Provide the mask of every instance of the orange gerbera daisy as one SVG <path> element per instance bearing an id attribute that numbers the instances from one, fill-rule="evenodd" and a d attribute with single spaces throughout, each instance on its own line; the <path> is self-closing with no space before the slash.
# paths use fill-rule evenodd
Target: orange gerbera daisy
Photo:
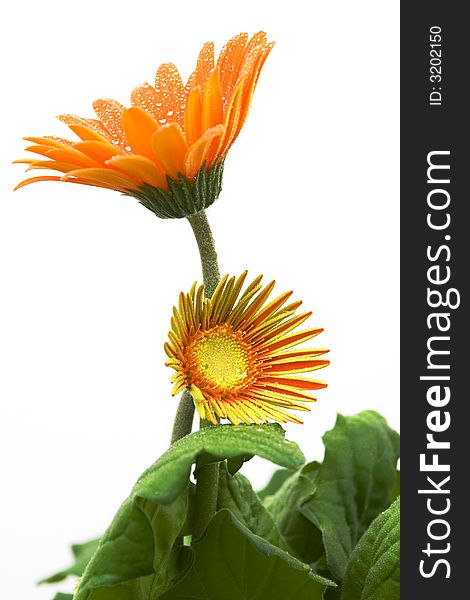
<path id="1" fill-rule="evenodd" d="M 175 66 L 169 62 L 160 66 L 156 74 L 155 87 L 147 83 L 135 88 L 131 95 L 132 107 L 126 108 L 115 100 L 99 99 L 92 104 L 99 119 L 86 119 L 70 115 L 58 116 L 81 140 L 75 142 L 51 136 L 24 138 L 34 144 L 26 149 L 36 153 L 42 158 L 16 161 L 29 164 L 29 169 L 50 169 L 64 174 L 39 176 L 22 181 L 16 189 L 37 181 L 57 180 L 109 188 L 135 197 L 158 216 L 164 218 L 178 218 L 194 214 L 212 204 L 220 193 L 224 158 L 244 124 L 261 69 L 273 45 L 267 42 L 265 33 L 259 32 L 250 39 L 244 32 L 233 38 L 224 46 L 215 64 L 213 43 L 206 43 L 200 52 L 195 69 L 185 87 Z"/>
<path id="2" fill-rule="evenodd" d="M 181 293 L 178 308 L 174 308 L 169 339 L 164 348 L 169 359 L 165 363 L 176 371 L 172 378 L 174 395 L 187 388 L 190 392 L 200 417 L 216 424 L 219 418 L 229 419 L 233 424 L 273 421 L 303 423 L 300 419 L 283 409 L 309 410 L 304 403 L 316 400 L 307 391 L 327 387 L 324 382 L 298 375 L 325 367 L 330 361 L 317 359 L 329 350 L 305 348 L 293 350 L 295 346 L 316 336 L 323 330 L 318 328 L 292 332 L 310 316 L 310 312 L 295 315 L 302 301 L 285 304 L 293 292 L 287 292 L 266 304 L 276 282 L 262 286 L 260 275 L 241 292 L 248 272 L 244 272 L 239 278 L 223 277 L 211 298 L 204 298 L 204 286 L 193 285 L 189 294 Z"/>

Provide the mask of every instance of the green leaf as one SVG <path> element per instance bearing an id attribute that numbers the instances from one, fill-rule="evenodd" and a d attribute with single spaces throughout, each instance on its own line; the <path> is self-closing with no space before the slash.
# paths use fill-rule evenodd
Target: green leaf
<path id="1" fill-rule="evenodd" d="M 225 465 L 221 465 L 219 479 L 219 483 L 217 509 L 229 509 L 235 517 L 253 533 L 263 538 L 267 541 L 276 546 L 287 549 L 273 518 L 262 504 L 252 487 L 248 479 L 241 474 L 231 475 Z"/>
<path id="2" fill-rule="evenodd" d="M 351 556 L 346 572 L 341 600 L 399 600 L 400 596 L 400 501 L 398 497 L 391 507 L 376 518 L 359 542 Z"/>
<path id="3" fill-rule="evenodd" d="M 262 501 L 268 496 L 275 494 L 280 487 L 281 487 L 285 480 L 289 478 L 293 473 L 293 471 L 289 469 L 277 469 L 273 474 L 270 480 L 266 486 L 262 489 L 256 492 L 258 496 Z"/>
<path id="4" fill-rule="evenodd" d="M 105 592 L 91 595 L 92 590 L 122 583 L 156 573 L 154 585 L 155 589 L 164 589 L 168 581 L 173 575 L 169 567 L 178 548 L 174 547 L 177 540 L 183 533 L 183 527 L 186 519 L 188 500 L 188 488 L 182 492 L 169 504 L 161 504 L 147 497 L 151 491 L 137 484 L 132 494 L 122 505 L 110 526 L 102 538 L 97 551 L 88 565 L 81 580 L 75 599 L 79 600 L 88 598 L 95 599 L 108 597 Z M 122 587 L 115 591 L 116 598 L 126 598 L 126 588 Z"/>
<path id="5" fill-rule="evenodd" d="M 389 427 L 383 417 L 372 411 L 366 411 L 350 418 L 338 415 L 335 427 L 324 435 L 325 449 L 325 458 L 315 481 L 317 489 L 313 497 L 304 504 L 301 509 L 302 514 L 322 531 L 328 566 L 333 575 L 339 579 L 343 579 L 348 559 L 361 536 L 375 517 L 389 506 L 396 480 L 396 465 L 399 454 L 399 435 Z"/>
<path id="6" fill-rule="evenodd" d="M 143 474 L 137 485 L 146 485 L 147 479 L 152 486 L 156 467 L 158 463 L 159 481 L 159 488 L 158 495 L 162 503 L 169 498 L 173 498 L 183 489 L 189 477 L 191 466 L 200 456 L 199 466 L 227 459 L 256 455 L 288 468 L 295 468 L 304 463 L 304 457 L 297 444 L 285 440 L 285 433 L 281 426 L 275 423 L 268 425 L 241 425 L 237 426 L 227 425 L 208 427 L 184 437 L 173 445 L 148 471 Z"/>
<path id="7" fill-rule="evenodd" d="M 315 479 L 321 465 L 316 462 L 311 462 L 289 476 L 275 493 L 266 497 L 264 504 L 274 519 L 283 538 L 287 543 L 290 553 L 306 563 L 314 563 L 324 552 L 321 532 L 316 525 L 307 519 L 301 512 L 302 505 L 313 497 L 316 490 Z"/>
<path id="8" fill-rule="evenodd" d="M 85 568 L 99 545 L 99 538 L 80 544 L 75 544 L 71 546 L 71 549 L 75 560 L 73 564 L 68 568 L 62 571 L 56 573 L 40 581 L 39 584 L 48 583 L 53 583 L 61 581 L 71 575 L 76 576 L 81 576 Z"/>
<path id="9" fill-rule="evenodd" d="M 122 505 L 102 539 L 98 548 L 84 573 L 75 600 L 88 600 L 93 589 L 118 585 L 156 573 L 152 588 L 155 595 L 163 590 L 180 569 L 179 558 L 183 536 L 191 532 L 186 529 L 188 508 L 189 478 L 192 464 L 200 457 L 202 464 L 255 454 L 288 468 L 295 468 L 304 462 L 304 456 L 296 444 L 285 440 L 283 428 L 276 424 L 270 425 L 234 426 L 228 425 L 206 428 L 185 437 L 175 443 L 140 477 L 129 497 Z M 95 593 L 89 600 L 99 600 Z"/>
<path id="10" fill-rule="evenodd" d="M 394 487 L 392 491 L 390 503 L 396 500 L 400 495 L 401 479 L 401 475 L 400 470 L 397 470 L 396 474 L 396 478 Z"/>
<path id="11" fill-rule="evenodd" d="M 73 594 L 71 594 L 59 592 L 55 595 L 53 600 L 73 600 Z"/>
<path id="12" fill-rule="evenodd" d="M 327 586 L 336 584 L 314 574 L 307 565 L 295 559 L 285 552 L 254 535 L 227 510 L 221 510 L 213 518 L 204 536 L 191 547 L 195 557 L 189 571 L 176 585 L 161 596 L 161 600 L 248 600 L 321 600 Z"/>

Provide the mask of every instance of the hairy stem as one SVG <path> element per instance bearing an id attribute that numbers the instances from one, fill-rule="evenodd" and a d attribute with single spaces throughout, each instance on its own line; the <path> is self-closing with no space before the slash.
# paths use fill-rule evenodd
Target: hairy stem
<path id="1" fill-rule="evenodd" d="M 220 274 L 218 264 L 217 254 L 215 248 L 214 239 L 205 212 L 202 211 L 194 215 L 189 216 L 188 220 L 193 230 L 199 250 L 201 260 L 203 275 L 203 280 L 205 287 L 205 296 L 209 298 L 212 296 L 220 280 Z"/>
<path id="2" fill-rule="evenodd" d="M 196 502 L 193 538 L 197 539 L 202 535 L 216 510 L 218 489 L 219 467 L 218 463 L 202 466 L 197 463 L 196 468 L 197 483 L 196 488 Z M 205 288 L 205 297 L 211 298 L 220 280 L 220 274 L 214 240 L 205 212 L 200 212 L 187 218 L 193 230 L 199 250 Z M 201 419 L 200 428 L 210 426 L 209 422 Z"/>
<path id="3" fill-rule="evenodd" d="M 172 444 L 183 437 L 191 433 L 192 429 L 194 414 L 195 410 L 193 401 L 189 391 L 185 390 L 182 395 L 178 406 L 172 430 L 171 443 Z"/>

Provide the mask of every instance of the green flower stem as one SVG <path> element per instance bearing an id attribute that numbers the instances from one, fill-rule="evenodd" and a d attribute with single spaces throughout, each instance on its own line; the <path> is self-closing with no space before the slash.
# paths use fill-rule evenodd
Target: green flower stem
<path id="1" fill-rule="evenodd" d="M 206 297 L 211 297 L 220 279 L 217 255 L 211 230 L 205 212 L 201 212 L 187 217 L 195 236 L 199 251 L 201 260 Z M 194 413 L 194 404 L 188 391 L 185 391 L 182 396 L 177 410 L 174 422 L 171 439 L 171 445 L 175 442 L 191 432 L 193 423 Z"/>
<path id="2" fill-rule="evenodd" d="M 195 236 L 199 251 L 201 260 L 203 275 L 203 280 L 205 287 L 205 296 L 209 298 L 212 296 L 220 280 L 220 275 L 214 241 L 205 211 L 202 211 L 198 213 L 187 217 Z"/>
<path id="3" fill-rule="evenodd" d="M 200 538 L 216 511 L 219 473 L 219 464 L 215 463 L 203 466 L 196 462 L 197 479 L 195 505 L 196 503 L 193 535 L 193 539 Z M 220 280 L 220 274 L 213 236 L 205 212 L 202 211 L 194 215 L 189 216 L 188 220 L 193 230 L 199 250 L 203 274 L 203 280 L 205 287 L 205 297 L 210 298 L 213 294 Z M 201 420 L 200 428 L 210 426 L 209 421 Z"/>

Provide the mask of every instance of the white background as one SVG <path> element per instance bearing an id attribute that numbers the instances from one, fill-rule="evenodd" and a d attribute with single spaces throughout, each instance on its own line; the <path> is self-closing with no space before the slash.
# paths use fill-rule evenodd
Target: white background
<path id="1" fill-rule="evenodd" d="M 382 412 L 398 428 L 398 3 L 389 1 L 231 2 L 210 1 L 163 3 L 140 0 L 74 3 L 47 1 L 9 4 L 3 10 L 0 39 L 2 68 L 0 187 L 1 467 L 1 595 L 9 600 L 39 600 L 53 597 L 52 588 L 35 588 L 34 581 L 68 564 L 68 542 L 80 542 L 101 533 L 141 472 L 167 447 L 177 401 L 170 398 L 169 369 L 165 368 L 162 345 L 168 331 L 170 312 L 180 290 L 187 290 L 200 273 L 196 248 L 187 221 L 160 221 L 132 199 L 111 191 L 47 182 L 11 192 L 23 176 L 22 165 L 10 166 L 12 159 L 25 157 L 23 135 L 67 135 L 67 128 L 53 118 L 64 111 L 92 117 L 91 102 L 98 97 L 111 96 L 127 104 L 132 87 L 152 78 L 160 62 L 174 61 L 186 79 L 204 41 L 215 40 L 217 52 L 231 35 L 264 29 L 277 43 L 263 70 L 248 120 L 227 161 L 222 196 L 208 212 L 217 242 L 222 271 L 237 275 L 245 268 L 278 280 L 278 293 L 290 288 L 314 314 L 309 324 L 326 328 L 317 344 L 331 348 L 331 366 L 318 374 L 330 383 L 301 426 L 287 426 L 288 437 L 299 442 L 308 459 L 322 459 L 321 435 L 334 424 L 336 413 L 351 414 L 370 408 Z M 271 464 L 253 461 L 245 470 L 260 487 L 272 472 Z M 70 582 L 56 589 L 71 590 Z"/>

